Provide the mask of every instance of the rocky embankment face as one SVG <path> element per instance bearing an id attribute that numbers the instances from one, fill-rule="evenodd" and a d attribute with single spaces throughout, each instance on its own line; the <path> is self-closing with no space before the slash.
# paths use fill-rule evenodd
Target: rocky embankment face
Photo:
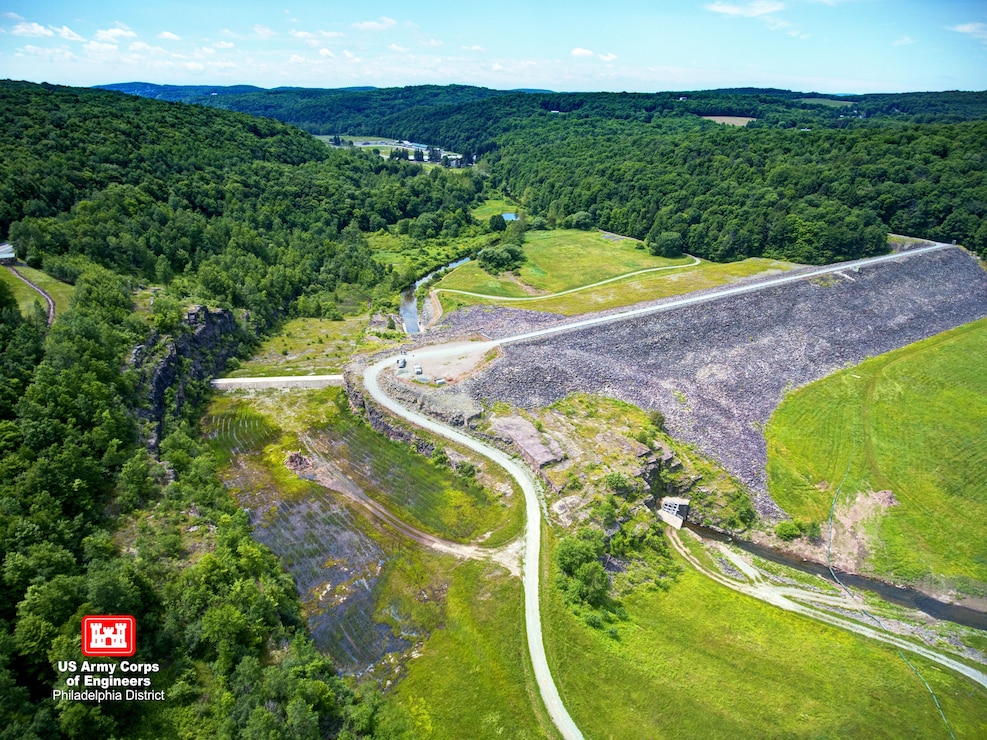
<path id="1" fill-rule="evenodd" d="M 946 249 L 826 276 L 611 324 L 504 346 L 501 359 L 447 393 L 466 393 L 479 403 L 500 400 L 527 409 L 544 407 L 576 391 L 609 395 L 648 409 L 661 409 L 670 433 L 696 445 L 752 488 L 760 515 L 778 516 L 780 512 L 766 494 L 764 425 L 788 389 L 800 387 L 836 370 L 971 321 L 987 316 L 987 273 L 977 259 L 961 249 Z M 449 316 L 451 324 L 502 326 L 497 307 L 484 307 L 459 321 Z M 523 323 L 533 325 L 557 321 L 553 315 Z M 505 323 L 519 325 L 515 309 Z"/>
<path id="2" fill-rule="evenodd" d="M 156 450 L 160 439 L 163 421 L 171 406 L 179 411 L 193 395 L 195 385 L 207 380 L 223 370 L 228 359 L 235 355 L 243 339 L 242 332 L 232 312 L 224 309 L 210 309 L 196 305 L 189 310 L 183 320 L 184 330 L 177 336 L 160 336 L 155 332 L 147 343 L 134 348 L 130 364 L 141 373 L 137 389 L 138 397 L 144 399 L 145 405 L 135 411 L 135 416 L 147 425 L 146 442 L 149 449 Z"/>

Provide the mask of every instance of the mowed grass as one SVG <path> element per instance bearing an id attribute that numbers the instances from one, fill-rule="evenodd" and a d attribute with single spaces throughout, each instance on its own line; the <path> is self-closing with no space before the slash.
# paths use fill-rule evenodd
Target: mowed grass
<path id="1" fill-rule="evenodd" d="M 725 264 L 705 262 L 693 266 L 691 257 L 672 259 L 657 257 L 638 247 L 641 243 L 628 239 L 607 239 L 602 233 L 573 230 L 541 231 L 526 234 L 525 250 L 528 260 L 517 272 L 517 278 L 507 275 L 491 276 L 474 262 L 466 263 L 452 271 L 435 286 L 444 311 L 452 311 L 462 306 L 478 303 L 494 304 L 570 315 L 613 308 L 714 287 L 757 274 L 793 269 L 795 264 L 760 258 Z M 607 284 L 554 297 L 552 295 L 630 273 L 656 268 L 672 268 L 623 278 Z M 524 298 L 517 301 L 502 301 L 448 292 L 458 290 L 499 297 Z"/>
<path id="2" fill-rule="evenodd" d="M 382 609 L 410 615 L 413 622 L 435 625 L 418 656 L 407 662 L 407 675 L 395 685 L 387 699 L 399 708 L 405 737 L 420 738 L 542 738 L 555 736 L 535 686 L 523 626 L 523 596 L 520 582 L 495 565 L 471 561 L 457 563 L 446 556 L 401 554 L 402 560 L 388 571 L 380 602 Z M 433 597 L 438 584 L 445 585 L 444 601 Z M 385 709 L 385 723 L 393 723 L 394 706 Z M 421 594 L 433 591 L 433 596 L 423 601 Z"/>
<path id="3" fill-rule="evenodd" d="M 294 319 L 286 322 L 279 333 L 264 340 L 252 358 L 241 365 L 238 369 L 228 373 L 227 377 L 256 377 L 290 375 L 331 374 L 339 373 L 350 358 L 363 344 L 363 334 L 369 321 L 366 315 L 338 321 L 308 318 Z"/>
<path id="4" fill-rule="evenodd" d="M 43 272 L 26 266 L 18 265 L 16 269 L 22 275 L 46 291 L 54 300 L 56 308 L 56 316 L 68 309 L 74 286 L 59 281 Z M 0 267 L 0 278 L 11 288 L 22 314 L 26 316 L 32 311 L 35 301 L 39 302 L 43 310 L 47 314 L 47 305 L 43 297 L 7 269 Z"/>
<path id="5" fill-rule="evenodd" d="M 817 521 L 827 520 L 834 492 L 846 474 L 841 495 L 853 496 L 858 491 L 891 490 L 899 504 L 886 509 L 870 532 L 876 539 L 870 565 L 877 574 L 912 581 L 945 577 L 964 590 L 982 591 L 987 583 L 987 364 L 987 322 L 987 318 L 880 356 L 815 382 L 790 395 L 778 408 L 766 428 L 769 493 L 792 516 Z"/>
<path id="6" fill-rule="evenodd" d="M 491 216 L 506 213 L 515 213 L 519 210 L 519 206 L 504 199 L 496 198 L 490 198 L 477 208 L 473 209 L 472 214 L 474 218 L 480 221 L 487 221 Z"/>
<path id="7" fill-rule="evenodd" d="M 925 686 L 891 647 L 776 608 L 727 589 L 688 568 L 668 592 L 640 590 L 622 600 L 628 618 L 615 624 L 619 640 L 588 626 L 562 603 L 557 588 L 547 587 L 542 598 L 544 627 L 550 667 L 568 710 L 587 738 L 635 738 L 889 737 L 950 737 Z M 956 737 L 987 737 L 987 690 L 933 663 L 908 655 L 936 693 Z M 545 562 L 554 544 L 549 537 Z"/>

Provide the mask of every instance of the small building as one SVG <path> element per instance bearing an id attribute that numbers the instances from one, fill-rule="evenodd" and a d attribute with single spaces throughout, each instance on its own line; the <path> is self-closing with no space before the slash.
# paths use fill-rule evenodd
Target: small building
<path id="1" fill-rule="evenodd" d="M 0 264 L 5 265 L 12 265 L 16 263 L 17 259 L 12 245 L 8 243 L 0 244 Z"/>
<path id="2" fill-rule="evenodd" d="M 659 511 L 657 512 L 660 519 L 670 525 L 680 530 L 687 518 L 690 506 L 690 500 L 677 497 L 665 497 L 661 499 Z"/>

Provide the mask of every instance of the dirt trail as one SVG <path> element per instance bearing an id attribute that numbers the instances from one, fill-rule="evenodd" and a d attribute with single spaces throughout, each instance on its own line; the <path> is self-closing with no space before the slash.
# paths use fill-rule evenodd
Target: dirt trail
<path id="1" fill-rule="evenodd" d="M 437 537 L 412 526 L 391 513 L 385 506 L 369 497 L 364 491 L 323 454 L 317 448 L 311 437 L 304 435 L 299 439 L 305 447 L 308 457 L 309 466 L 300 468 L 295 471 L 299 477 L 313 480 L 323 486 L 339 493 L 368 512 L 371 516 L 425 547 L 461 558 L 493 561 L 505 567 L 515 576 L 521 576 L 521 539 L 501 548 L 488 548 L 454 542 Z"/>
<path id="2" fill-rule="evenodd" d="M 51 296 L 45 291 L 37 285 L 22 275 L 18 271 L 15 267 L 7 265 L 7 268 L 10 272 L 37 292 L 44 298 L 47 304 L 47 323 L 50 328 L 55 318 L 55 304 Z"/>

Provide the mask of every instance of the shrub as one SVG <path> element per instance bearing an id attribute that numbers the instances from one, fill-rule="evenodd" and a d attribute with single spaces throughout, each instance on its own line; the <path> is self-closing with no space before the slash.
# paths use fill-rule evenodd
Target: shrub
<path id="1" fill-rule="evenodd" d="M 802 532 L 798 525 L 792 521 L 781 521 L 775 528 L 775 534 L 781 539 L 785 541 L 791 541 L 801 536 Z"/>

